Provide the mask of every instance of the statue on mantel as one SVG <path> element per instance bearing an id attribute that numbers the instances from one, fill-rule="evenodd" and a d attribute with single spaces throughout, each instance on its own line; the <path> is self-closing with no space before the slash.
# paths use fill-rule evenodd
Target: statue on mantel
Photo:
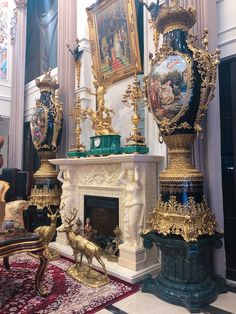
<path id="1" fill-rule="evenodd" d="M 128 216 L 128 233 L 129 235 L 127 241 L 125 235 L 125 244 L 134 247 L 140 247 L 140 238 L 139 233 L 141 232 L 143 221 L 143 211 L 142 186 L 139 177 L 138 168 L 133 169 L 126 169 L 122 170 L 118 180 L 125 185 L 125 202 L 124 204 L 126 212 Z"/>
<path id="2" fill-rule="evenodd" d="M 87 109 L 87 113 L 92 122 L 92 127 L 95 131 L 95 135 L 106 135 L 117 134 L 113 129 L 111 126 L 112 120 L 111 113 L 113 113 L 113 111 L 105 106 L 105 95 L 107 91 L 107 88 L 104 83 L 102 79 L 99 79 L 97 75 L 93 69 L 92 70 L 95 79 L 93 83 L 96 91 L 94 94 L 88 87 L 87 89 L 88 93 L 92 95 L 96 96 L 96 112 L 91 109 Z"/>
<path id="3" fill-rule="evenodd" d="M 70 210 L 72 208 L 75 206 L 75 184 L 73 183 L 72 172 L 69 170 L 60 170 L 60 171 L 57 178 L 62 184 L 61 204 L 61 206 L 60 204 L 61 209 L 60 213 L 63 224 L 65 219 L 66 215 Z"/>

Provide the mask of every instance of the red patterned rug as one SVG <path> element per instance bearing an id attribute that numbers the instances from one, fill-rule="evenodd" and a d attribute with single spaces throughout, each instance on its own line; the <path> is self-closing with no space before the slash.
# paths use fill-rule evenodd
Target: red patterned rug
<path id="1" fill-rule="evenodd" d="M 36 295 L 34 283 L 36 270 L 38 266 L 38 261 L 24 254 L 12 256 L 10 259 L 11 271 L 6 271 L 2 265 L 2 259 L 0 262 L 0 314 L 32 314 L 36 313 L 43 314 L 48 313 L 59 314 L 71 314 L 94 313 L 109 305 L 138 291 L 139 287 L 136 285 L 132 285 L 110 276 L 110 280 L 109 284 L 100 288 L 93 288 L 79 284 L 66 274 L 66 270 L 73 262 L 63 258 L 57 261 L 51 262 L 48 267 L 46 273 L 43 283 L 46 288 L 50 292 L 48 296 L 44 298 Z"/>

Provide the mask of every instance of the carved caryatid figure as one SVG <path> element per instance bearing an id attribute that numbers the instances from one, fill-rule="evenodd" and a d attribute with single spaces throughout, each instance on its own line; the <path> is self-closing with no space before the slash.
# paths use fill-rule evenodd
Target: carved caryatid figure
<path id="1" fill-rule="evenodd" d="M 125 169 L 120 173 L 119 181 L 125 185 L 125 202 L 124 204 L 126 212 L 128 216 L 128 233 L 129 235 L 127 243 L 124 243 L 134 247 L 140 246 L 140 238 L 139 233 L 140 233 L 143 221 L 143 208 L 142 189 L 142 185 L 139 178 L 139 174 L 137 168 L 132 169 Z"/>
<path id="2" fill-rule="evenodd" d="M 70 170 L 60 170 L 60 171 L 57 178 L 61 183 L 62 181 L 62 186 L 61 203 L 60 207 L 62 208 L 60 212 L 62 221 L 64 224 L 64 220 L 66 215 L 69 211 L 75 204 L 75 193 L 74 195 L 75 189 L 75 185 L 73 182 L 72 174 Z"/>

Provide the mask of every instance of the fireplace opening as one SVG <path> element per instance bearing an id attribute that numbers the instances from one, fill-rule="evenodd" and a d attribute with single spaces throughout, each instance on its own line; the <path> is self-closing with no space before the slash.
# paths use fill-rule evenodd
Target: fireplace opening
<path id="1" fill-rule="evenodd" d="M 113 232 L 119 223 L 119 199 L 115 198 L 95 196 L 91 196 L 85 195 L 84 198 L 84 223 L 89 216 L 92 228 L 95 232 L 93 236 L 93 240 L 98 243 L 100 247 L 104 248 L 115 238 L 115 234 Z"/>

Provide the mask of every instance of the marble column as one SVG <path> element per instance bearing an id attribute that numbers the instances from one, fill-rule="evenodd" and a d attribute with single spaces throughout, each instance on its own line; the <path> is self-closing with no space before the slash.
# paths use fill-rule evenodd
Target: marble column
<path id="1" fill-rule="evenodd" d="M 22 169 L 23 157 L 23 141 L 24 119 L 24 97 L 25 75 L 25 66 L 26 44 L 26 29 L 27 7 L 27 0 L 15 0 L 16 7 L 15 24 L 15 35 L 12 39 L 13 51 L 12 76 L 11 97 L 11 113 L 9 133 L 9 158 L 8 167 Z M 10 32 L 14 32 L 12 28 Z"/>
<path id="2" fill-rule="evenodd" d="M 58 75 L 59 89 L 61 93 L 61 100 L 64 104 L 63 108 L 64 120 L 62 140 L 58 153 L 58 157 L 66 157 L 71 143 L 73 145 L 74 137 L 73 133 L 74 131 L 74 125 L 71 119 L 68 114 L 69 108 L 74 106 L 75 94 L 75 71 L 73 61 L 73 59 L 66 46 L 67 42 L 71 47 L 75 47 L 75 41 L 77 37 L 77 0 L 58 0 Z"/>

